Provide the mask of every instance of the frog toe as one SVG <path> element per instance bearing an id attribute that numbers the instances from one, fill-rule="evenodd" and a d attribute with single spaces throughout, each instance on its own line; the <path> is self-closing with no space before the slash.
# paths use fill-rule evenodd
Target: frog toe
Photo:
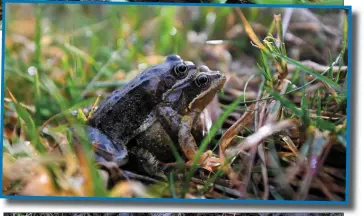
<path id="1" fill-rule="evenodd" d="M 120 166 L 124 166 L 129 160 L 129 154 L 128 156 L 127 152 L 122 153 L 124 154 L 118 155 L 116 156 L 115 161 L 118 165 L 120 168 Z"/>

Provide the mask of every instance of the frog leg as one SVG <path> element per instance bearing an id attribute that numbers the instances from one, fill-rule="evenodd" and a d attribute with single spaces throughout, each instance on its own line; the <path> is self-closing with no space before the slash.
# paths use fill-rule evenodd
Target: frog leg
<path id="1" fill-rule="evenodd" d="M 193 161 L 196 154 L 198 150 L 198 147 L 195 139 L 191 132 L 196 118 L 198 117 L 198 114 L 194 112 L 189 113 L 191 114 L 182 117 L 181 120 L 180 128 L 178 132 L 178 141 L 181 148 L 184 153 L 184 154 L 188 159 L 189 161 Z M 204 162 L 208 157 L 212 155 L 212 153 L 210 150 L 200 155 L 199 159 L 199 163 Z"/>
<path id="2" fill-rule="evenodd" d="M 134 155 L 134 157 L 137 161 L 136 162 L 138 167 L 141 166 L 142 170 L 143 170 L 148 174 L 151 176 L 158 177 L 165 179 L 167 178 L 164 172 L 166 168 L 163 164 L 163 163 L 156 159 L 154 155 L 147 150 L 142 148 L 132 147 L 129 152 L 132 158 Z"/>
<path id="3" fill-rule="evenodd" d="M 149 113 L 147 117 L 143 122 L 140 127 L 136 129 L 136 131 L 132 134 L 134 135 L 129 138 L 129 140 L 131 140 L 141 133 L 147 130 L 156 120 L 156 113 L 157 112 L 153 111 Z"/>
<path id="4" fill-rule="evenodd" d="M 118 164 L 112 161 L 108 161 L 103 157 L 96 155 L 96 160 L 97 161 L 96 165 L 101 168 L 100 169 L 105 171 L 107 172 L 109 176 L 108 181 L 108 186 L 113 185 L 117 182 L 122 179 L 126 179 L 128 180 L 131 178 L 119 168 Z"/>
<path id="5" fill-rule="evenodd" d="M 163 127 L 173 136 L 174 135 L 176 140 L 177 140 L 179 145 L 183 152 L 183 153 L 189 161 L 192 161 L 195 155 L 198 150 L 198 147 L 195 139 L 191 131 L 192 131 L 193 125 L 196 119 L 198 118 L 199 114 L 195 112 L 191 112 L 190 114 L 183 117 L 177 113 L 174 109 L 168 106 L 165 107 L 161 106 L 157 108 L 157 114 L 162 123 Z M 212 155 L 212 151 L 207 151 L 200 156 L 199 162 L 204 161 L 208 156 Z"/>
<path id="6" fill-rule="evenodd" d="M 128 161 L 128 154 L 127 150 L 125 146 L 121 141 L 117 140 L 110 140 L 106 135 L 96 128 L 90 127 L 88 127 L 88 132 L 90 140 L 95 148 L 96 160 L 96 161 L 101 163 L 105 163 L 105 161 L 110 162 L 114 162 L 119 167 L 125 165 Z"/>
<path id="7" fill-rule="evenodd" d="M 156 114 L 158 118 L 162 124 L 164 128 L 167 132 L 173 136 L 174 135 L 178 133 L 181 119 L 181 115 L 175 110 L 169 106 L 158 106 L 156 110 L 157 110 L 157 113 Z M 176 138 L 177 138 L 177 136 L 173 137 Z"/>

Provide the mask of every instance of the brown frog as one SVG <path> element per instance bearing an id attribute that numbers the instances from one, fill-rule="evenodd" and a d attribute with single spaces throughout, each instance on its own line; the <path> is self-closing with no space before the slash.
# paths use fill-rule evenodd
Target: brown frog
<path id="1" fill-rule="evenodd" d="M 88 133 L 90 139 L 96 148 L 96 160 L 99 162 L 115 162 L 119 166 L 124 165 L 128 160 L 128 152 L 125 146 L 131 139 L 139 133 L 138 130 L 143 123 L 150 117 L 151 110 L 162 101 L 164 93 L 171 89 L 177 82 L 183 80 L 190 74 L 196 72 L 196 67 L 192 62 L 184 61 L 177 55 L 169 55 L 163 63 L 150 67 L 130 81 L 129 83 L 111 93 L 109 97 L 102 102 L 88 121 Z"/>
<path id="2" fill-rule="evenodd" d="M 163 102 L 157 105 L 151 114 L 152 118 L 148 119 L 142 126 L 144 128 L 143 132 L 138 134 L 128 145 L 129 152 L 138 168 L 141 168 L 150 175 L 156 176 L 163 175 L 164 164 L 176 161 L 173 152 L 173 148 L 182 155 L 189 161 L 193 160 L 198 150 L 198 146 L 195 139 L 196 130 L 199 130 L 195 126 L 201 113 L 204 109 L 212 100 L 216 94 L 223 86 L 226 79 L 224 75 L 216 71 L 210 71 L 205 65 L 199 68 L 200 72 L 191 74 L 189 78 L 179 82 L 170 90 L 165 93 Z M 200 162 L 211 154 L 209 151 L 200 156 Z"/>

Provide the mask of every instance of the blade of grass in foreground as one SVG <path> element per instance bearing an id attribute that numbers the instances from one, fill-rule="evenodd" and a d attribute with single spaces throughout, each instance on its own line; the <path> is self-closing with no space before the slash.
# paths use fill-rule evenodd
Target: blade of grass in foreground
<path id="1" fill-rule="evenodd" d="M 35 29 L 35 57 L 34 55 L 35 68 L 31 67 L 28 71 L 32 69 L 34 70 L 34 101 L 36 109 L 35 116 L 35 125 L 38 125 L 37 126 L 41 124 L 40 101 L 40 96 L 39 79 L 39 75 L 38 71 L 41 67 L 41 29 L 41 15 L 42 17 L 40 5 L 37 5 L 35 9 L 36 18 Z"/>
<path id="2" fill-rule="evenodd" d="M 297 106 L 288 99 L 283 96 L 280 94 L 276 92 L 269 88 L 265 87 L 264 90 L 268 92 L 271 95 L 277 100 L 280 101 L 283 106 L 289 109 L 298 117 L 303 117 L 304 115 L 303 111 L 298 108 L 297 107 Z"/>
<path id="3" fill-rule="evenodd" d="M 9 89 L 8 88 L 8 92 L 12 100 L 16 110 L 16 112 L 20 119 L 21 119 L 25 122 L 26 128 L 26 132 L 27 138 L 31 140 L 31 145 L 32 143 L 39 153 L 44 153 L 46 152 L 46 148 L 41 143 L 37 132 L 35 123 L 30 113 L 22 106 L 18 102 Z"/>
<path id="4" fill-rule="evenodd" d="M 274 15 L 274 19 L 276 23 L 277 32 L 279 44 L 280 52 L 283 56 L 287 56 L 286 51 L 284 40 L 281 15 L 280 14 L 278 15 Z M 281 65 L 283 71 L 282 72 L 281 79 L 286 78 L 288 74 L 287 63 L 288 62 L 284 61 L 281 57 L 280 65 Z"/>
<path id="5" fill-rule="evenodd" d="M 76 155 L 80 163 L 80 169 L 85 179 L 84 190 L 87 195 L 94 196 L 106 196 L 107 194 L 104 184 L 98 172 L 98 169 L 93 159 L 94 157 L 91 145 L 87 136 L 83 128 L 84 125 L 79 125 L 80 121 L 82 123 L 87 120 L 87 118 L 80 109 L 80 107 L 76 117 L 78 119 L 75 121 L 72 116 L 68 116 L 69 112 L 68 112 L 70 105 L 66 98 L 64 98 L 60 90 L 57 86 L 52 80 L 47 77 L 43 77 L 42 82 L 48 89 L 49 93 L 56 102 L 60 107 L 64 116 L 68 122 L 70 127 L 73 129 L 68 136 L 70 143 L 73 148 Z M 76 138 L 76 142 L 73 141 L 73 137 Z"/>
<path id="6" fill-rule="evenodd" d="M 281 102 L 283 106 L 287 108 L 292 111 L 294 115 L 298 117 L 303 119 L 306 125 L 315 125 L 321 129 L 324 130 L 334 131 L 336 130 L 336 126 L 332 123 L 323 119 L 318 119 L 314 122 L 310 120 L 308 113 L 306 105 L 307 101 L 304 96 L 303 98 L 302 96 L 302 102 L 301 109 L 299 108 L 293 103 L 291 101 L 280 94 L 268 88 L 264 88 L 265 90 L 277 100 Z"/>
<path id="7" fill-rule="evenodd" d="M 85 180 L 84 190 L 88 193 L 88 195 L 101 197 L 108 195 L 102 179 L 98 172 L 98 169 L 93 159 L 94 155 L 93 151 L 84 130 L 82 125 L 75 125 L 72 127 L 74 132 L 70 132 L 69 137 L 73 137 L 72 133 L 75 133 L 76 137 L 75 138 L 79 140 L 75 140 L 72 145 L 79 161 L 80 165 L 81 171 Z"/>
<path id="8" fill-rule="evenodd" d="M 183 187 L 182 193 L 182 197 L 184 197 L 188 190 L 190 182 L 197 169 L 197 165 L 199 158 L 205 150 L 211 139 L 214 137 L 218 130 L 222 126 L 224 122 L 228 117 L 240 103 L 244 98 L 245 94 L 242 94 L 230 105 L 227 108 L 217 121 L 212 127 L 210 131 L 207 135 L 203 140 L 198 151 L 195 156 L 191 167 L 187 175 L 184 186 Z"/>
<path id="9" fill-rule="evenodd" d="M 338 84 L 332 80 L 327 77 L 326 77 L 319 73 L 317 73 L 305 66 L 299 62 L 286 56 L 282 55 L 278 53 L 271 53 L 272 56 L 277 56 L 296 66 L 305 72 L 315 77 L 323 82 L 324 82 L 330 85 L 338 91 L 342 92 L 342 87 Z"/>

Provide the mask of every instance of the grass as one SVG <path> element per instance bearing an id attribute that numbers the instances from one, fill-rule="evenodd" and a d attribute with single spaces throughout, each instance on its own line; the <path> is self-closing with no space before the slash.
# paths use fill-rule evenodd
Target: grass
<path id="1" fill-rule="evenodd" d="M 348 28 L 347 17 L 344 10 L 316 9 L 292 9 L 207 7 L 169 7 L 147 6 L 9 4 L 6 11 L 5 82 L 3 194 L 10 195 L 153 197 L 216 198 L 230 199 L 321 200 L 340 201 L 345 200 L 346 166 L 347 78 L 347 58 Z M 210 113 L 201 117 L 204 123 L 213 122 L 206 135 L 199 145 L 198 153 L 189 168 L 183 166 L 168 174 L 166 181 L 151 178 L 141 173 L 131 173 L 134 177 L 129 180 L 121 180 L 110 186 L 106 183 L 111 176 L 98 168 L 94 162 L 93 150 L 81 125 L 86 122 L 96 104 L 117 87 L 124 85 L 144 68 L 160 62 L 170 53 L 176 53 L 186 59 L 221 71 L 229 78 L 222 91 L 206 109 Z M 221 161 L 220 168 L 211 173 L 198 166 L 198 156 L 211 148 Z M 305 22 L 296 17 L 306 16 Z M 336 22 L 330 22 L 334 16 Z M 180 160 L 183 155 L 176 155 Z M 130 170 L 120 170 L 125 173 Z"/>

